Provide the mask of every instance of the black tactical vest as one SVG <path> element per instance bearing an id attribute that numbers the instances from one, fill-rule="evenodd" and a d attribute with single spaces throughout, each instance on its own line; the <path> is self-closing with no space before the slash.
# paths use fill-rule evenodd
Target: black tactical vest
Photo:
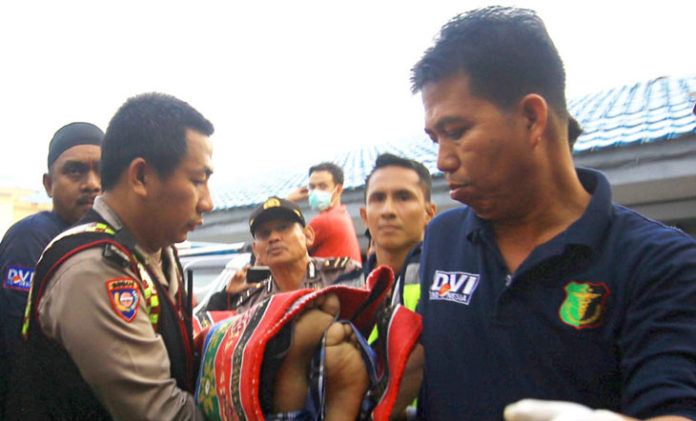
<path id="1" fill-rule="evenodd" d="M 44 253 L 36 268 L 30 296 L 30 308 L 25 317 L 25 325 L 28 317 L 28 326 L 25 330 L 25 338 L 20 348 L 21 353 L 14 375 L 14 389 L 9 395 L 6 418 L 27 420 L 50 419 L 67 420 L 71 419 L 98 420 L 111 418 L 80 374 L 77 367 L 65 349 L 42 332 L 37 319 L 37 306 L 55 270 L 69 257 L 86 248 L 99 247 L 104 250 L 103 257 L 125 267 L 130 266 L 137 277 L 144 266 L 142 258 L 137 256 L 132 236 L 124 232 L 116 232 L 82 231 L 56 239 Z M 181 389 L 193 392 L 195 379 L 195 363 L 193 354 L 192 334 L 188 317 L 183 310 L 185 292 L 181 283 L 175 302 L 171 300 L 169 295 L 149 269 L 145 268 L 153 280 L 159 297 L 158 316 L 153 326 L 163 339 L 169 356 L 172 377 Z M 96 211 L 90 210 L 77 225 L 93 222 L 107 224 Z"/>

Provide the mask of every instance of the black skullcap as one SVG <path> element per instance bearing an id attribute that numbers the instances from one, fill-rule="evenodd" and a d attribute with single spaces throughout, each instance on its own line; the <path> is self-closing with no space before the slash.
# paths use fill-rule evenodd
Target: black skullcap
<path id="1" fill-rule="evenodd" d="M 62 127 L 55 133 L 49 144 L 48 163 L 48 169 L 50 170 L 52 165 L 61 154 L 68 149 L 74 146 L 81 145 L 94 145 L 101 146 L 102 141 L 104 136 L 104 132 L 96 126 L 90 123 L 80 122 L 73 122 Z"/>

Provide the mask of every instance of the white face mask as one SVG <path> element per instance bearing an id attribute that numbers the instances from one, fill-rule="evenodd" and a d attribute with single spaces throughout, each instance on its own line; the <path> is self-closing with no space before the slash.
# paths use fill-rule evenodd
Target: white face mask
<path id="1" fill-rule="evenodd" d="M 316 189 L 309 192 L 309 201 L 310 207 L 314 210 L 322 211 L 328 209 L 331 205 L 332 193 Z"/>

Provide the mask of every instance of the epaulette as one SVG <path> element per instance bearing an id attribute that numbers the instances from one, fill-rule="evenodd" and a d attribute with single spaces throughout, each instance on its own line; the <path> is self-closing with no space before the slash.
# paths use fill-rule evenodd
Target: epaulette
<path id="1" fill-rule="evenodd" d="M 250 299 L 256 295 L 260 293 L 266 288 L 270 288 L 271 284 L 269 279 L 263 281 L 256 287 L 249 288 L 239 294 L 233 309 L 237 309 L 245 303 Z"/>
<path id="2" fill-rule="evenodd" d="M 131 265 L 131 261 L 128 255 L 118 247 L 115 244 L 107 243 L 104 247 L 102 254 L 104 258 L 110 261 L 123 268 L 127 267 Z"/>
<path id="3" fill-rule="evenodd" d="M 345 269 L 351 259 L 348 257 L 341 257 L 339 258 L 329 258 L 325 260 L 322 266 L 322 271 L 332 271 Z"/>

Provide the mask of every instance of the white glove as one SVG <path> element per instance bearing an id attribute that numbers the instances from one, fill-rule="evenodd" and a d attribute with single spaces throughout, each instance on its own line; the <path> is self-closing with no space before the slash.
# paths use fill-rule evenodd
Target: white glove
<path id="1" fill-rule="evenodd" d="M 594 410 L 583 405 L 571 402 L 559 401 L 549 401 L 530 399 L 524 399 L 508 405 L 507 405 L 504 411 L 504 417 L 506 421 L 624 421 L 625 419 L 618 414 L 607 410 Z"/>

